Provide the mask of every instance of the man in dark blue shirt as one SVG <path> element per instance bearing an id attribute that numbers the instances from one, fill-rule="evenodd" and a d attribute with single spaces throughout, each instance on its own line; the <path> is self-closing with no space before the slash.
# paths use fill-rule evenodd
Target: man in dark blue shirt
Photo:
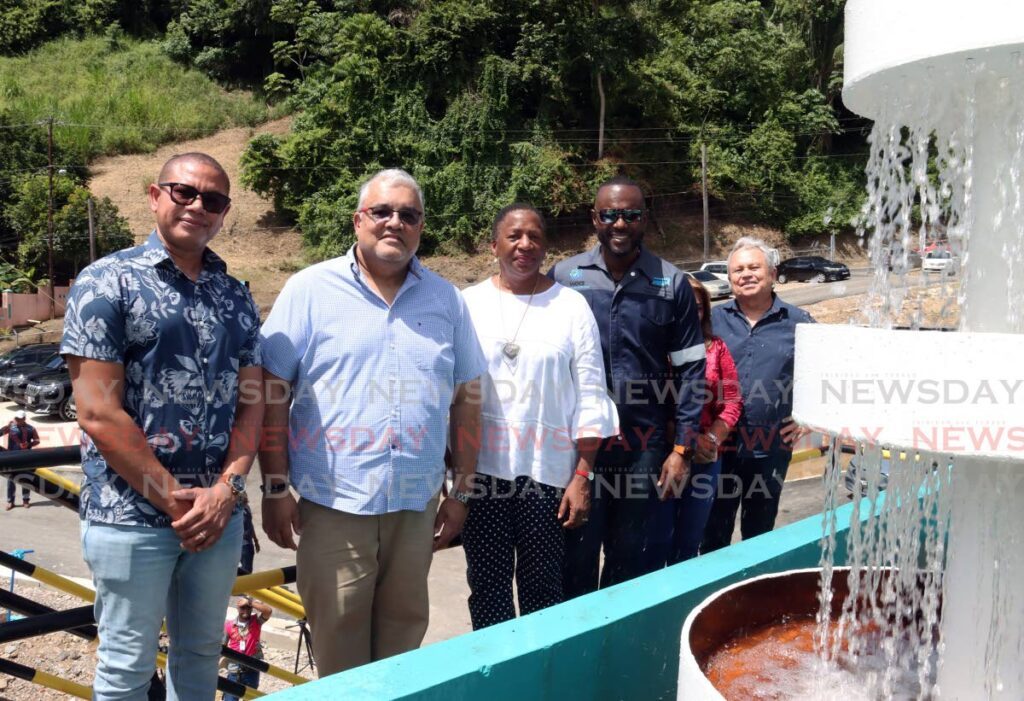
<path id="1" fill-rule="evenodd" d="M 701 552 L 707 552 L 730 545 L 737 509 L 741 507 L 741 534 L 746 539 L 773 530 L 783 485 L 792 453 L 792 445 L 803 431 L 791 420 L 795 326 L 799 323 L 814 323 L 813 318 L 806 311 L 781 301 L 774 292 L 778 253 L 759 239 L 744 237 L 736 242 L 729 257 L 728 273 L 735 299 L 712 309 L 712 323 L 715 333 L 724 340 L 735 362 L 743 401 L 743 411 L 734 431 L 723 450 L 722 476 L 713 509 L 706 526 Z"/>
<path id="2" fill-rule="evenodd" d="M 15 413 L 15 419 L 7 425 L 0 428 L 0 437 L 8 434 L 8 450 L 29 450 L 40 443 L 40 439 L 35 428 L 26 421 L 26 411 L 18 409 Z M 16 493 L 15 480 L 12 475 L 8 480 L 6 510 L 13 510 Z M 28 488 L 23 486 L 21 491 L 24 508 L 30 508 L 30 493 Z"/>
<path id="3" fill-rule="evenodd" d="M 643 248 L 642 242 L 648 216 L 641 187 L 627 178 L 614 178 L 598 188 L 592 217 L 599 243 L 596 248 L 561 262 L 548 273 L 554 280 L 583 294 L 594 313 L 600 332 L 607 384 L 619 411 L 621 435 L 605 442 L 597 454 L 592 507 L 588 525 L 566 534 L 565 597 L 572 598 L 664 567 L 672 537 L 674 508 L 669 498 L 679 494 L 685 484 L 702 407 L 705 351 L 694 295 L 682 271 Z M 598 579 L 599 553 L 604 546 L 604 567 Z"/>

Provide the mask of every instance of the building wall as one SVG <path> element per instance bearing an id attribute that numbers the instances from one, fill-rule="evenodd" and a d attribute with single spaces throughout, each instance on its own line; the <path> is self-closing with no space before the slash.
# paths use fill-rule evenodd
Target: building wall
<path id="1" fill-rule="evenodd" d="M 0 309 L 0 328 L 9 329 L 30 324 L 30 320 L 41 321 L 49 318 L 49 298 L 46 289 L 40 289 L 36 292 L 27 294 L 2 291 L 2 309 Z M 66 286 L 56 286 L 54 290 L 56 316 L 63 316 L 70 287 Z"/>

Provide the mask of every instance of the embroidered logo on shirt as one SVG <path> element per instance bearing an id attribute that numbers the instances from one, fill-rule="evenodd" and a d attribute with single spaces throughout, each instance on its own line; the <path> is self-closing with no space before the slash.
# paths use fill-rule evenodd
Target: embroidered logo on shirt
<path id="1" fill-rule="evenodd" d="M 569 278 L 574 281 L 583 279 L 583 271 L 578 267 L 572 269 L 569 273 Z"/>
<path id="2" fill-rule="evenodd" d="M 659 287 L 668 287 L 671 281 L 669 277 L 656 277 L 651 280 L 652 286 Z"/>

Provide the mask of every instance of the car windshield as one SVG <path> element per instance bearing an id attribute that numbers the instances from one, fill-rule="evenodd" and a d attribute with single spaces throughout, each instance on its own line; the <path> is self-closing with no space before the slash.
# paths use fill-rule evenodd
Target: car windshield
<path id="1" fill-rule="evenodd" d="M 926 255 L 927 258 L 932 259 L 947 259 L 951 258 L 951 252 L 944 250 L 933 250 Z"/>
<path id="2" fill-rule="evenodd" d="M 694 271 L 689 274 L 694 278 L 702 282 L 717 282 L 720 280 L 709 272 L 701 270 L 703 271 Z"/>

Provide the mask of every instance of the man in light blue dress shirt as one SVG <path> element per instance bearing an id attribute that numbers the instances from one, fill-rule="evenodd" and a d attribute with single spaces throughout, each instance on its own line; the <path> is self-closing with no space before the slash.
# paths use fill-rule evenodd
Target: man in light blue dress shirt
<path id="1" fill-rule="evenodd" d="M 468 313 L 456 288 L 421 265 L 415 256 L 423 226 L 423 202 L 420 188 L 411 176 L 398 169 L 379 172 L 362 187 L 353 220 L 357 242 L 345 255 L 308 268 L 289 279 L 261 331 L 268 402 L 259 461 L 264 478 L 263 523 L 267 535 L 281 547 L 296 548 L 294 534 L 302 534 L 297 547 L 298 585 L 308 616 L 319 674 L 323 676 L 419 647 L 428 624 L 427 575 L 434 550 L 447 545 L 460 532 L 469 508 L 479 440 L 479 377 L 487 367 Z M 449 433 L 454 474 L 454 488 L 438 505 Z M 298 502 L 290 495 L 289 483 L 299 495 Z"/>

